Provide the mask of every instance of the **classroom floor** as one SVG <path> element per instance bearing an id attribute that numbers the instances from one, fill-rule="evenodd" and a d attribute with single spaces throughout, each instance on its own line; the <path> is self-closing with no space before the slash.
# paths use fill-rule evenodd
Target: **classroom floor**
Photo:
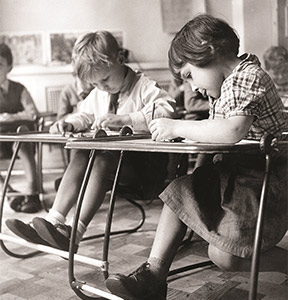
<path id="1" fill-rule="evenodd" d="M 70 288 L 67 271 L 68 262 L 57 256 L 43 253 L 27 259 L 19 259 L 8 256 L 0 249 L 0 300 L 36 299 L 42 300 L 49 299 L 58 300 L 79 299 Z M 238 300 L 248 299 L 250 274 L 245 272 L 223 272 L 215 266 L 208 266 L 169 277 L 168 284 L 168 294 L 167 299 L 172 300 L 214 300 L 218 299 L 225 300 Z M 162 204 L 159 200 L 138 202 L 144 206 L 146 217 L 144 225 L 137 233 L 120 235 L 111 237 L 109 256 L 109 269 L 111 273 L 118 272 L 127 274 L 144 262 L 150 251 Z M 288 300 L 288 278 L 283 274 L 275 272 L 260 272 L 259 278 L 257 299 L 270 300 Z M 47 149 L 44 158 L 44 186 L 45 192 L 44 199 L 48 204 L 52 203 L 55 193 L 53 181 L 61 175 L 61 160 L 57 149 Z M 207 243 L 195 235 L 192 240 L 180 249 L 173 264 L 172 269 L 207 260 Z M 113 226 L 113 230 L 133 227 L 138 223 L 140 216 L 139 211 L 125 200 L 119 198 L 116 203 Z M 103 274 L 94 267 L 79 263 L 75 263 L 75 276 L 77 280 L 84 281 L 100 289 L 105 289 Z M 85 241 L 80 244 L 78 254 L 101 259 L 103 240 L 101 239 Z M 103 232 L 109 196 L 93 220 L 86 235 L 94 234 Z M 19 218 L 28 223 L 35 216 L 46 216 L 45 211 L 35 214 L 14 213 L 6 204 L 4 210 L 4 218 Z M 15 172 L 11 182 L 15 188 L 21 189 L 25 183 L 23 174 Z M 8 248 L 17 253 L 24 253 L 30 249 L 14 244 L 5 242 Z M 288 235 L 286 235 L 278 246 L 288 249 Z M 7 229 L 3 224 L 3 232 L 10 234 Z M 1 170 L 5 169 L 5 165 L 1 164 Z"/>

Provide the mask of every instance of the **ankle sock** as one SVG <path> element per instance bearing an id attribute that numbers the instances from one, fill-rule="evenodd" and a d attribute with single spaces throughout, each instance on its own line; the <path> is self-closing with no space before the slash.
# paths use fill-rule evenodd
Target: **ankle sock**
<path id="1" fill-rule="evenodd" d="M 169 271 L 170 265 L 163 260 L 153 257 L 149 257 L 147 262 L 150 264 L 150 271 L 154 274 L 161 280 L 166 280 Z"/>
<path id="2" fill-rule="evenodd" d="M 60 224 L 65 224 L 66 219 L 62 214 L 55 210 L 51 209 L 50 209 L 48 214 L 45 219 L 49 222 L 53 224 L 53 225 Z"/>

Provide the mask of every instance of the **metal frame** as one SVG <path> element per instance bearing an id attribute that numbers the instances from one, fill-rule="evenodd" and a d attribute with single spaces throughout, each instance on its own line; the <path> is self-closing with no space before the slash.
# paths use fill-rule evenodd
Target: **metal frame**
<path id="1" fill-rule="evenodd" d="M 264 218 L 264 214 L 266 203 L 269 183 L 271 162 L 271 156 L 277 147 L 288 147 L 288 142 L 275 142 L 274 136 L 268 134 L 263 136 L 260 142 L 250 142 L 239 145 L 208 144 L 194 143 L 186 145 L 175 143 L 172 147 L 170 143 L 160 144 L 162 143 L 148 145 L 133 143 L 133 144 L 126 141 L 119 141 L 116 143 L 108 145 L 104 143 L 103 144 L 96 141 L 92 141 L 87 143 L 75 140 L 66 143 L 66 147 L 73 149 L 98 149 L 121 150 L 122 154 L 124 150 L 131 151 L 151 151 L 164 152 L 187 153 L 214 153 L 218 152 L 227 153 L 237 153 L 241 152 L 252 153 L 264 153 L 266 162 L 265 171 L 263 182 L 256 228 L 255 233 L 254 249 L 252 257 L 251 272 L 250 281 L 251 285 L 249 293 L 249 300 L 256 300 L 257 296 L 257 289 L 260 259 L 260 251 L 261 247 Z M 205 266 L 213 265 L 212 261 L 206 261 L 170 271 L 168 276 Z M 91 297 L 86 298 L 87 296 L 80 291 L 84 290 L 82 285 L 77 281 L 73 281 L 73 275 L 70 279 L 71 286 L 78 296 L 84 299 L 98 299 Z M 117 180 L 117 174 L 114 179 Z M 104 272 L 108 272 L 106 268 Z"/>
<path id="2" fill-rule="evenodd" d="M 104 274 L 104 278 L 108 278 L 108 261 L 109 239 L 112 233 L 110 232 L 115 201 L 115 194 L 118 180 L 121 169 L 122 159 L 125 151 L 145 151 L 160 152 L 183 153 L 259 153 L 260 151 L 265 154 L 266 166 L 263 182 L 256 231 L 254 249 L 252 258 L 251 275 L 251 286 L 249 296 L 249 300 L 255 300 L 257 295 L 257 288 L 260 258 L 260 254 L 264 217 L 269 181 L 271 162 L 271 157 L 275 148 L 287 148 L 288 142 L 281 142 L 275 143 L 274 137 L 270 135 L 265 135 L 260 143 L 254 142 L 232 145 L 191 143 L 193 144 L 177 143 L 172 144 L 152 142 L 151 140 L 145 140 L 139 144 L 135 139 L 132 143 L 128 138 L 123 141 L 113 139 L 109 145 L 109 138 L 108 136 L 103 144 L 104 139 L 97 140 L 90 140 L 70 139 L 66 144 L 66 148 L 71 149 L 90 149 L 90 156 L 89 161 L 77 203 L 69 251 L 69 282 L 71 287 L 78 296 L 83 299 L 104 299 L 88 296 L 82 292 L 88 292 L 109 299 L 122 299 L 118 297 L 100 290 L 76 279 L 74 275 L 74 260 L 79 260 L 79 255 L 74 254 L 75 236 L 83 197 L 92 166 L 96 149 L 115 150 L 120 150 L 120 155 L 117 169 L 114 180 L 113 188 L 111 193 L 109 210 L 107 215 L 103 249 L 102 261 L 93 260 L 93 265 L 100 267 Z M 26 241 L 25 245 L 45 252 L 60 251 L 57 255 L 67 257 L 67 252 L 40 245 L 31 244 Z M 213 264 L 209 261 L 170 271 L 169 276 L 177 273 Z M 0 233 L 1 247 L 3 243 L 2 240 L 11 240 L 9 236 L 6 236 Z M 84 261 L 89 258 L 82 257 L 81 260 Z M 20 147 L 20 141 L 15 148 Z M 2 217 L 2 206 L 1 208 L 1 219 Z"/>

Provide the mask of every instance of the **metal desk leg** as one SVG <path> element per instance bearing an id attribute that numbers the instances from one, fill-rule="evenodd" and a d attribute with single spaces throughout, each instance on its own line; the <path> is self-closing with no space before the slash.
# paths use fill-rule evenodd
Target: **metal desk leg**
<path id="1" fill-rule="evenodd" d="M 16 142 L 15 144 L 15 148 L 10 162 L 9 165 L 6 178 L 5 178 L 3 187 L 1 200 L 0 207 L 0 234 L 2 231 L 3 212 L 5 197 L 6 197 L 7 189 L 8 185 L 15 162 L 21 145 L 21 142 Z M 39 251 L 35 251 L 31 253 L 25 254 L 18 254 L 11 251 L 6 247 L 3 240 L 0 240 L 0 245 L 4 252 L 9 255 L 13 257 L 20 258 L 27 258 L 33 256 L 38 253 L 39 253 Z"/>
<path id="2" fill-rule="evenodd" d="M 95 290 L 94 288 L 89 286 L 83 282 L 77 281 L 74 276 L 74 260 L 75 242 L 77 227 L 79 219 L 80 211 L 82 204 L 85 192 L 91 172 L 95 158 L 96 150 L 90 150 L 90 156 L 78 198 L 76 208 L 70 242 L 69 251 L 69 282 L 74 292 L 82 299 L 102 299 L 104 298 L 97 298 L 88 296 L 83 293 L 82 290 Z M 108 213 L 106 221 L 105 236 L 103 250 L 103 263 L 102 270 L 104 274 L 105 280 L 108 276 L 108 252 L 110 235 L 112 220 L 113 213 L 115 202 L 115 194 L 120 172 L 122 160 L 124 152 L 121 151 L 115 176 L 110 198 L 110 204 Z M 104 292 L 104 297 L 107 297 L 109 299 L 122 299 L 115 296 Z M 101 293 L 96 295 L 102 295 L 100 290 L 96 290 Z"/>
<path id="3" fill-rule="evenodd" d="M 264 217 L 267 199 L 268 189 L 269 180 L 270 176 L 271 158 L 269 154 L 266 154 L 266 160 L 265 173 L 262 188 L 258 215 L 256 227 L 254 246 L 253 254 L 252 258 L 251 271 L 250 283 L 251 285 L 249 295 L 249 300 L 255 300 L 257 296 L 257 290 L 259 270 L 260 260 L 260 253 L 262 241 L 262 237 L 264 222 Z"/>
<path id="4" fill-rule="evenodd" d="M 36 146 L 37 164 L 38 184 L 38 190 L 40 199 L 42 203 L 43 204 L 44 204 L 43 189 L 43 172 L 42 168 L 43 158 L 43 143 L 41 142 L 37 143 L 36 142 Z M 47 211 L 46 207 L 45 210 Z"/>

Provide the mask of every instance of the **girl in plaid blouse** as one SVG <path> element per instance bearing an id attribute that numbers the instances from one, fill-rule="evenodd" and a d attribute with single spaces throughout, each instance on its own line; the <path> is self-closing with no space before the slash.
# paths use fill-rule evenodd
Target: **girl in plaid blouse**
<path id="1" fill-rule="evenodd" d="M 264 173 L 265 158 L 261 155 L 219 154 L 213 157 L 209 163 L 195 168 L 192 174 L 181 177 L 172 182 L 160 196 L 164 204 L 151 252 L 147 262 L 130 275 L 126 276 L 120 274 L 112 275 L 107 279 L 106 285 L 115 294 L 127 299 L 166 299 L 167 288 L 166 279 L 171 264 L 188 227 L 209 243 L 208 256 L 220 269 L 232 271 L 250 271 L 251 256 L 253 249 L 255 228 Z M 238 57 L 239 40 L 235 32 L 226 22 L 208 15 L 199 15 L 184 26 L 176 35 L 172 42 L 169 52 L 170 68 L 175 77 L 188 81 L 194 89 L 209 97 L 210 107 L 210 119 L 201 121 L 160 119 L 154 120 L 149 124 L 153 140 L 160 141 L 181 136 L 196 141 L 207 143 L 235 143 L 244 138 L 258 140 L 266 133 L 270 133 L 281 140 L 281 133 L 288 129 L 287 118 L 283 111 L 284 107 L 269 75 L 263 71 L 257 57 L 249 53 Z M 260 271 L 276 270 L 287 273 L 287 251 L 275 246 L 283 237 L 287 229 L 287 153 L 278 156 L 273 162 L 263 234 L 262 255 Z"/>

